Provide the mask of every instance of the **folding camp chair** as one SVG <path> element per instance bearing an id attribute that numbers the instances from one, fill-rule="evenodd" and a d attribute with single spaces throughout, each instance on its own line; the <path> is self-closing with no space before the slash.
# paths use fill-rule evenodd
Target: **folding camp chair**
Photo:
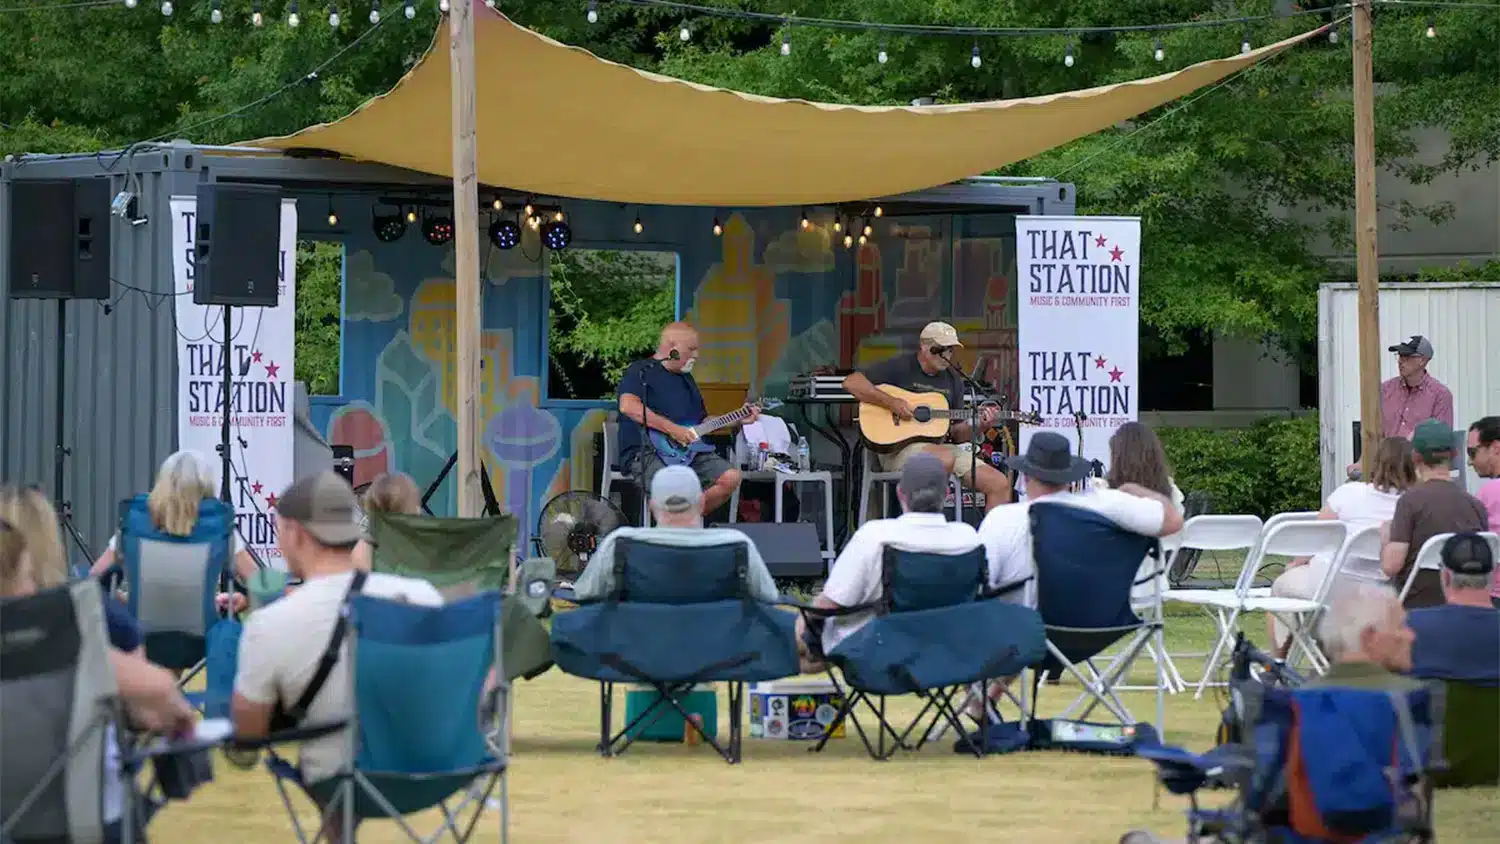
<path id="1" fill-rule="evenodd" d="M 624 752 L 640 732 L 670 707 L 731 765 L 741 759 L 744 684 L 799 675 L 794 615 L 753 599 L 750 589 L 746 543 L 692 547 L 657 545 L 632 537 L 616 542 L 613 564 L 614 591 L 605 598 L 554 616 L 551 631 L 552 650 L 558 666 L 567 673 L 600 682 L 600 753 L 608 757 Z M 695 685 L 714 682 L 728 683 L 729 739 L 724 743 L 709 735 L 679 699 Z M 617 733 L 611 733 L 615 683 L 649 684 L 657 693 L 655 699 Z M 558 597 L 574 600 L 564 589 Z"/>
<path id="2" fill-rule="evenodd" d="M 973 683 L 983 689 L 987 681 L 1016 676 L 1044 654 L 1045 638 L 1040 617 L 1032 608 L 993 599 L 1012 590 L 1025 588 L 1029 578 L 993 591 L 986 589 L 988 567 L 983 546 L 957 554 L 925 553 L 886 545 L 882 552 L 881 595 L 873 604 L 831 609 L 797 605 L 816 631 L 830 617 L 872 612 L 875 616 L 842 640 L 830 653 L 822 654 L 842 705 L 812 750 L 819 751 L 846 720 L 853 724 L 871 758 L 885 760 L 900 750 L 916 750 L 951 727 L 971 753 L 985 755 L 984 736 L 965 731 L 952 698 Z M 898 733 L 886 715 L 886 697 L 915 694 L 924 704 L 905 730 Z M 874 716 L 876 737 L 873 743 L 855 711 L 861 705 Z M 907 741 L 926 722 L 915 745 Z M 842 686 L 832 672 L 835 666 L 843 674 Z"/>
<path id="3" fill-rule="evenodd" d="M 512 581 L 512 567 L 518 523 L 514 517 L 449 518 L 376 512 L 368 514 L 367 530 L 372 547 L 372 571 L 427 580 L 450 600 L 489 590 L 504 592 L 505 664 L 509 679 L 531 679 L 545 672 L 552 664 L 547 628 L 536 616 L 547 605 L 555 576 L 555 564 L 546 558 L 529 559 L 517 565 Z"/>
<path id="4" fill-rule="evenodd" d="M 1235 740 L 1200 754 L 1161 745 L 1137 747 L 1136 753 L 1156 764 L 1159 781 L 1172 793 L 1189 797 L 1188 840 L 1230 842 L 1424 842 L 1433 840 L 1431 774 L 1442 770 L 1444 692 L 1436 686 L 1401 692 L 1345 688 L 1285 688 L 1250 679 L 1247 672 L 1237 668 L 1233 694 L 1241 721 Z M 1204 809 L 1196 793 L 1204 789 L 1232 788 L 1236 795 L 1224 809 Z"/>
<path id="5" fill-rule="evenodd" d="M 1203 676 L 1198 685 L 1195 699 L 1200 698 L 1223 660 L 1228 657 L 1237 632 L 1239 619 L 1245 612 L 1266 611 L 1266 607 L 1292 607 L 1285 602 L 1293 599 L 1271 599 L 1269 595 L 1263 597 L 1253 591 L 1253 579 L 1267 556 L 1308 557 L 1325 554 L 1338 558 L 1348 537 L 1348 527 L 1344 522 L 1328 520 L 1287 519 L 1266 527 L 1260 542 L 1247 557 L 1233 590 L 1215 590 L 1200 603 L 1211 610 L 1219 631 L 1216 643 L 1205 663 Z M 1300 624 L 1289 624 L 1296 644 L 1313 659 L 1313 667 L 1322 672 L 1321 654 L 1309 636 L 1310 631 Z M 1318 607 L 1303 605 L 1283 613 L 1288 616 L 1309 614 Z"/>
<path id="6" fill-rule="evenodd" d="M 232 580 L 232 540 L 235 521 L 231 508 L 217 499 L 202 500 L 193 531 L 186 537 L 173 536 L 155 528 L 144 495 L 120 502 L 117 551 L 130 611 L 143 629 L 145 654 L 151 662 L 181 673 L 179 683 L 183 688 L 205 667 L 210 631 L 223 619 L 214 599 Z M 202 693 L 185 693 L 197 707 L 207 703 Z M 227 700 L 220 702 L 215 714 L 227 714 Z"/>
<path id="7" fill-rule="evenodd" d="M 1132 727 L 1137 723 L 1116 692 L 1135 661 L 1154 639 L 1159 650 L 1163 648 L 1161 618 L 1141 619 L 1132 607 L 1131 588 L 1138 581 L 1160 583 L 1155 571 L 1147 579 L 1138 577 L 1142 562 L 1149 554 L 1160 560 L 1159 540 L 1127 531 L 1102 515 L 1083 508 L 1041 500 L 1032 504 L 1029 511 L 1036 575 L 1036 604 L 1045 628 L 1046 654 L 1033 664 L 1031 715 L 1035 716 L 1042 676 L 1059 668 L 1073 675 L 1085 689 L 1058 717 L 1085 719 L 1100 705 L 1123 725 Z M 1164 727 L 1164 695 L 1166 684 L 1163 661 L 1156 661 L 1156 705 L 1155 726 L 1159 735 Z M 1090 662 L 1125 637 L 1131 637 L 1102 672 Z"/>
<path id="8" fill-rule="evenodd" d="M 447 834 L 464 843 L 474 834 L 485 806 L 499 786 L 500 840 L 508 840 L 508 797 L 507 792 L 509 696 L 506 683 L 494 689 L 495 707 L 487 706 L 486 681 L 504 676 L 500 593 L 492 591 L 438 607 L 414 605 L 357 594 L 349 599 L 348 677 L 354 711 L 345 734 L 347 766 L 333 776 L 310 782 L 285 758 L 272 753 L 267 761 L 300 843 L 308 842 L 285 785 L 297 783 L 320 806 L 323 819 L 342 822 L 343 842 L 352 842 L 355 823 L 366 818 L 395 820 L 411 841 L 427 844 Z M 444 823 L 431 837 L 421 836 L 405 816 L 434 807 L 441 809 Z M 472 806 L 472 815 L 465 825 L 460 818 Z M 320 828 L 310 841 L 321 841 L 325 830 Z M 452 807 L 448 802 L 457 794 L 463 794 Z"/>

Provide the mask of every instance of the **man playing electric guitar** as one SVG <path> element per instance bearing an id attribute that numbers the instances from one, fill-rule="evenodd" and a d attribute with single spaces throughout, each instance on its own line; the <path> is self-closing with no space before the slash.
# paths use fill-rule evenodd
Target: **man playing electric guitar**
<path id="1" fill-rule="evenodd" d="M 938 392 L 948 396 L 949 408 L 962 408 L 967 391 L 951 360 L 952 350 L 961 346 L 955 328 L 944 322 L 931 322 L 922 329 L 916 354 L 901 355 L 849 374 L 843 381 L 843 389 L 860 401 L 887 409 L 905 421 L 913 419 L 913 408 L 904 400 L 878 389 L 876 385 L 888 385 L 916 393 Z M 987 511 L 1011 500 L 1010 479 L 983 460 L 971 460 L 971 423 L 964 421 L 951 424 L 947 443 L 915 442 L 877 457 L 884 471 L 898 471 L 911 456 L 920 453 L 931 453 L 940 459 L 945 469 L 959 478 L 963 485 L 984 495 Z M 979 424 L 987 429 L 999 416 L 999 407 L 986 404 L 979 414 Z"/>
<path id="2" fill-rule="evenodd" d="M 619 427 L 618 440 L 622 470 L 636 478 L 644 489 L 649 489 L 654 474 L 667 464 L 643 428 L 662 433 L 681 446 L 691 446 L 699 437 L 692 427 L 704 421 L 707 415 L 703 399 L 691 372 L 699 352 L 699 340 L 696 330 L 688 323 L 678 322 L 666 326 L 661 333 L 658 349 L 653 359 L 632 364 L 623 375 L 618 388 Z M 682 462 L 694 470 L 705 490 L 703 511 L 709 514 L 728 501 L 741 480 L 741 473 L 715 452 L 707 450 L 691 454 Z M 741 422 L 748 423 L 758 418 L 760 410 L 752 405 Z"/>

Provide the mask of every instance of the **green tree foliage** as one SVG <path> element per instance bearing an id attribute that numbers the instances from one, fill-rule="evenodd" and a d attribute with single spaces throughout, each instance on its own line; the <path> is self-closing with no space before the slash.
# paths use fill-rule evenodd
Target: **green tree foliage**
<path id="1" fill-rule="evenodd" d="M 341 244 L 327 241 L 299 241 L 297 245 L 296 286 L 295 347 L 297 379 L 307 383 L 309 393 L 315 395 L 335 395 L 339 389 L 342 287 L 344 250 Z"/>
<path id="2" fill-rule="evenodd" d="M 1079 185 L 1080 213 L 1140 215 L 1146 227 L 1142 318 L 1152 330 L 1147 355 L 1179 352 L 1188 333 L 1203 330 L 1280 337 L 1295 351 L 1315 332 L 1315 287 L 1328 273 L 1308 250 L 1320 227 L 1347 245 L 1353 178 L 1348 25 L 1336 44 L 1320 39 L 1172 105 L 1011 167 L 1008 174 L 1055 176 Z M 367 29 L 368 0 L 344 11 L 345 25 L 334 31 L 321 20 L 322 10 L 306 5 L 302 27 L 287 28 L 282 0 L 265 3 L 266 27 L 249 27 L 249 0 L 229 0 L 224 24 L 211 26 L 207 1 L 183 0 L 169 19 L 145 1 L 138 9 L 49 10 L 56 0 L 11 0 L 37 5 L 37 13 L 0 15 L 0 152 L 105 148 L 156 136 L 186 135 L 199 142 L 228 142 L 278 134 L 339 116 L 393 85 L 428 46 L 438 21 L 434 2 L 427 0 L 409 23 L 394 3 L 385 4 L 386 24 L 313 78 L 306 75 Z M 521 23 L 631 66 L 761 94 L 844 103 L 901 104 L 925 95 L 952 102 L 1041 95 L 1137 79 L 1238 51 L 1242 35 L 1259 45 L 1317 25 L 1318 17 L 1286 18 L 1252 25 L 1181 30 L 1160 35 L 1165 61 L 1155 62 L 1153 34 L 1085 34 L 1074 41 L 1075 67 L 1064 67 L 1068 37 L 995 37 L 981 41 L 982 67 L 969 66 L 971 40 L 792 27 L 792 54 L 782 57 L 777 25 L 691 18 L 692 39 L 678 39 L 681 12 L 604 2 L 598 24 L 585 23 L 583 1 L 504 0 L 500 8 Z M 1377 144 L 1381 163 L 1415 182 L 1487 164 L 1500 154 L 1500 13 L 1486 8 L 1407 9 L 1381 4 L 1376 13 Z M 706 0 L 718 5 L 780 14 L 914 24 L 1033 27 L 1134 25 L 1274 12 L 1280 0 L 1076 0 L 1067 4 L 1029 0 Z M 1418 161 L 1413 131 L 1441 126 L 1452 138 L 1445 152 Z M 1405 217 L 1443 220 L 1451 207 L 1396 208 Z M 1334 20 L 1336 0 L 1306 0 Z M 1309 224 L 1288 208 L 1322 214 L 1327 224 Z M 290 91 L 252 108 L 240 109 L 289 83 Z M 1431 11 L 1440 37 L 1422 37 Z M 883 44 L 891 61 L 874 61 Z"/>
<path id="3" fill-rule="evenodd" d="M 627 364 L 653 352 L 662 326 L 672 320 L 675 312 L 676 256 L 668 253 L 588 250 L 568 250 L 549 257 L 551 299 L 548 352 L 551 371 L 550 393 L 553 398 L 594 399 L 611 395 Z"/>

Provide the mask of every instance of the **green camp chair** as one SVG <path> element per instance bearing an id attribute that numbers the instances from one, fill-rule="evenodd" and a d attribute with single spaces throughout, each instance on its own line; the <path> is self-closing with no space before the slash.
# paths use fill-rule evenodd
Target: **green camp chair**
<path id="1" fill-rule="evenodd" d="M 1444 751 L 1448 767 L 1435 776 L 1438 787 L 1500 786 L 1500 687 L 1485 687 L 1473 683 L 1445 680 L 1446 689 Z"/>
<path id="2" fill-rule="evenodd" d="M 518 527 L 516 518 L 508 515 L 467 519 L 384 513 L 369 513 L 367 532 L 372 549 L 372 569 L 378 572 L 426 580 L 451 600 L 491 589 L 506 593 L 502 610 L 503 657 L 507 679 L 530 679 L 543 673 L 552 665 L 549 634 L 537 614 L 547 606 L 556 572 L 552 561 L 544 558 L 526 560 L 517 566 L 518 587 L 513 593 L 508 586 Z"/>

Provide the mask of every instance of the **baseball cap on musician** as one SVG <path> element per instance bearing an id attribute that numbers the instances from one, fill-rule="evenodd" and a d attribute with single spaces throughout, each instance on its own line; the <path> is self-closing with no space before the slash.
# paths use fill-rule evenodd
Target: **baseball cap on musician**
<path id="1" fill-rule="evenodd" d="M 278 500 L 277 513 L 281 518 L 295 522 L 320 543 L 326 546 L 351 546 L 360 540 L 362 533 L 358 520 L 358 503 L 352 489 L 344 479 L 330 470 L 317 473 L 298 480 L 288 487 Z"/>
<path id="2" fill-rule="evenodd" d="M 1408 340 L 1389 347 L 1387 351 L 1396 353 L 1402 357 L 1419 356 L 1430 360 L 1434 355 L 1434 350 L 1431 341 L 1421 335 L 1413 335 Z"/>
<path id="3" fill-rule="evenodd" d="M 944 347 L 959 347 L 963 345 L 959 340 L 958 335 L 954 327 L 946 322 L 936 321 L 927 324 L 921 331 L 920 340 L 924 346 L 933 345 Z"/>

